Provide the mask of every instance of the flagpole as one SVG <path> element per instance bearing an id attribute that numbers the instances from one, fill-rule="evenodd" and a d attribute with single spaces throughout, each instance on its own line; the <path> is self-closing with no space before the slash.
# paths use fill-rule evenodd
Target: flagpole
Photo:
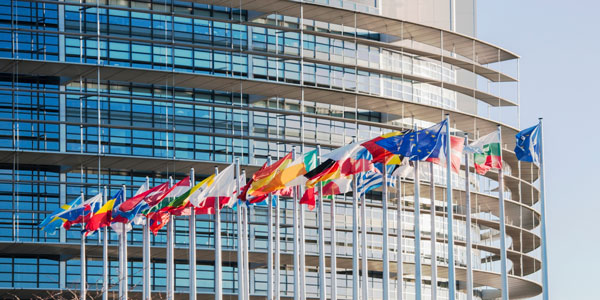
<path id="1" fill-rule="evenodd" d="M 238 247 L 237 251 L 238 269 L 238 300 L 245 300 L 245 287 L 246 281 L 245 279 L 243 245 L 243 241 L 242 234 L 243 236 L 242 213 L 242 208 L 239 202 L 236 202 L 237 228 L 237 243 Z M 239 177 L 240 171 L 239 162 L 236 158 L 235 164 L 235 168 L 236 180 L 238 183 L 235 188 L 239 190 Z M 218 204 L 216 203 L 215 209 L 218 209 Z M 218 242 L 215 239 L 215 248 Z M 219 248 L 220 246 L 220 240 L 219 242 Z M 215 223 L 215 228 L 217 226 Z M 220 239 L 220 233 L 219 236 Z"/>
<path id="2" fill-rule="evenodd" d="M 337 254 L 336 222 L 336 204 L 335 195 L 332 195 L 330 203 L 330 221 L 331 243 L 330 241 L 331 247 L 330 261 L 331 283 L 331 300 L 337 300 L 337 257 L 336 259 Z"/>
<path id="3" fill-rule="evenodd" d="M 274 275 L 275 279 L 274 286 L 274 298 L 272 299 L 279 300 L 280 298 L 280 224 L 279 226 L 280 220 L 280 211 L 279 207 L 282 200 L 278 199 L 278 202 L 275 208 L 275 242 L 274 240 L 275 246 L 275 261 L 274 259 L 275 266 Z M 271 198 L 272 200 L 272 195 Z"/>
<path id="4" fill-rule="evenodd" d="M 173 256 L 174 248 L 174 229 L 173 224 L 174 220 L 172 216 L 173 215 L 169 215 L 169 220 L 167 224 L 167 246 L 166 244 L 167 250 L 166 257 L 167 263 L 166 261 L 167 281 L 167 300 L 174 300 L 174 254 Z M 169 179 L 169 188 L 173 186 L 173 180 L 171 176 Z"/>
<path id="5" fill-rule="evenodd" d="M 446 168 L 447 166 L 446 175 L 446 190 L 447 206 L 448 228 L 448 278 L 449 300 L 455 300 L 456 290 L 455 270 L 454 251 L 453 221 L 453 212 L 452 189 L 451 162 L 451 143 L 449 125 L 449 114 L 446 114 Z"/>
<path id="6" fill-rule="evenodd" d="M 389 256 L 388 233 L 388 200 L 387 173 L 387 167 L 385 163 L 383 165 L 383 185 L 382 190 L 383 220 L 383 283 L 383 299 L 389 299 L 389 261 Z"/>
<path id="7" fill-rule="evenodd" d="M 473 296 L 473 285 L 472 254 L 471 227 L 471 206 L 470 183 L 470 170 L 469 153 L 465 151 L 465 188 L 466 228 L 466 256 L 467 272 L 466 276 L 467 280 L 467 300 L 472 300 Z M 465 147 L 468 146 L 468 134 L 464 133 L 464 139 Z"/>
<path id="8" fill-rule="evenodd" d="M 361 221 L 361 246 L 362 252 L 361 256 L 362 260 L 362 299 L 365 300 L 369 299 L 368 295 L 369 293 L 368 285 L 369 283 L 368 268 L 367 245 L 367 236 L 366 213 L 366 201 L 364 193 L 361 196 L 361 217 L 360 215 Z"/>
<path id="9" fill-rule="evenodd" d="M 300 300 L 299 281 L 299 261 L 298 228 L 298 190 L 296 186 L 293 189 L 293 252 L 294 288 L 294 300 Z M 292 145 L 292 161 L 296 160 L 296 147 Z"/>
<path id="10" fill-rule="evenodd" d="M 359 290 L 360 277 L 359 272 L 359 252 L 358 245 L 359 241 L 358 224 L 359 223 L 358 216 L 359 215 L 358 208 L 358 192 L 357 175 L 353 175 L 352 186 L 353 184 L 353 188 L 352 215 L 353 219 L 352 226 L 352 251 L 353 255 L 352 260 L 352 288 L 353 294 L 352 292 L 353 299 L 359 299 L 360 295 Z"/>
<path id="11" fill-rule="evenodd" d="M 541 224 L 541 241 L 542 263 L 542 274 L 543 300 L 549 300 L 549 295 L 548 270 L 547 249 L 546 245 L 547 243 L 546 236 L 546 224 L 545 215 L 546 217 L 545 195 L 545 172 L 544 165 L 543 142 L 543 123 L 542 125 L 543 119 L 539 117 L 539 136 L 540 168 L 540 202 Z"/>
<path id="12" fill-rule="evenodd" d="M 430 221 L 431 227 L 430 231 L 431 253 L 431 299 L 437 299 L 437 260 L 436 247 L 437 243 L 436 224 L 435 192 L 435 187 L 434 166 L 433 162 L 430 162 Z M 449 159 L 448 157 L 445 159 Z"/>
<path id="13" fill-rule="evenodd" d="M 123 256 L 124 258 L 123 251 L 123 245 L 122 234 L 118 232 L 117 231 L 118 243 L 118 287 L 119 285 L 118 299 L 121 300 L 123 299 L 123 281 L 124 267 Z M 121 232 L 125 229 L 124 228 L 121 223 L 117 225 L 120 227 Z"/>
<path id="14" fill-rule="evenodd" d="M 189 300 L 196 300 L 197 295 L 196 276 L 196 218 L 195 207 L 192 206 L 190 209 L 189 224 L 189 277 Z M 190 168 L 190 186 L 193 188 L 195 185 L 195 172 L 194 168 Z"/>
<path id="15" fill-rule="evenodd" d="M 221 221 L 219 200 L 218 197 L 215 201 L 215 206 L 214 231 L 215 263 L 215 300 L 221 300 L 223 296 L 222 293 L 222 264 L 221 241 Z M 218 167 L 215 167 L 215 178 L 219 172 Z M 238 231 L 240 226 L 239 213 L 239 209 L 238 212 Z M 239 165 L 240 164 L 236 163 L 236 170 L 240 171 L 239 170 Z M 239 244 L 239 232 L 238 234 L 238 246 Z M 240 257 L 238 252 L 238 264 Z M 238 276 L 240 274 L 238 265 Z M 241 276 L 237 278 L 240 280 Z"/>
<path id="16" fill-rule="evenodd" d="M 268 194 L 267 211 L 268 242 L 267 245 L 267 299 L 273 299 L 273 227 L 273 218 L 272 197 L 271 193 Z M 270 154 L 267 158 L 267 165 L 271 165 L 271 157 Z"/>
<path id="17" fill-rule="evenodd" d="M 122 272 L 123 270 L 123 281 L 122 300 L 128 299 L 128 275 L 127 262 L 128 264 L 127 255 L 128 257 L 127 248 L 127 237 L 126 224 L 121 222 L 122 227 L 122 231 L 120 236 L 122 243 L 123 267 Z M 126 190 L 126 186 L 124 184 L 122 187 L 123 203 L 127 200 Z"/>
<path id="18" fill-rule="evenodd" d="M 248 232 L 249 226 L 248 217 L 249 219 L 249 208 L 245 203 L 240 203 L 240 207 L 242 210 L 243 216 L 242 221 L 243 223 L 242 228 L 243 236 L 242 234 L 243 242 L 243 256 L 244 254 L 243 263 L 244 277 L 245 281 L 244 288 L 244 295 L 246 300 L 250 300 L 249 292 L 250 288 L 249 265 L 249 239 L 248 241 L 249 236 Z M 245 178 L 245 169 L 241 174 L 241 178 Z M 241 188 L 239 179 L 238 178 L 238 192 Z"/>
<path id="19" fill-rule="evenodd" d="M 151 262 L 150 251 L 150 238 L 149 221 L 146 217 L 146 221 L 143 227 L 143 300 L 151 300 L 151 265 L 150 260 Z M 149 187 L 149 179 L 150 178 L 146 177 L 146 187 L 150 188 Z"/>
<path id="20" fill-rule="evenodd" d="M 247 266 L 246 247 L 247 247 L 246 240 L 246 233 L 245 226 L 247 225 L 246 220 L 247 214 L 245 208 L 241 203 L 238 203 L 241 216 L 241 224 L 242 224 L 240 232 L 241 236 L 241 249 L 242 261 L 241 265 L 242 275 L 243 280 L 244 280 L 242 288 L 242 299 L 247 300 L 247 291 L 249 284 L 249 279 L 246 270 Z"/>
<path id="21" fill-rule="evenodd" d="M 498 172 L 499 194 L 499 206 L 500 236 L 501 256 L 502 298 L 504 300 L 508 300 L 508 295 L 509 291 L 508 289 L 507 272 L 506 249 L 505 217 L 504 196 L 504 187 L 503 172 L 503 168 L 501 167 Z M 498 134 L 500 145 L 500 160 L 502 165 L 503 154 L 502 156 L 502 142 L 501 127 L 502 126 L 498 125 Z"/>
<path id="22" fill-rule="evenodd" d="M 320 300 L 326 300 L 326 270 L 325 249 L 325 245 L 324 238 L 325 240 L 324 219 L 324 202 L 322 188 L 322 184 L 320 181 L 318 184 L 318 197 L 319 201 L 318 206 L 318 238 L 319 260 L 319 294 Z M 320 163 L 321 149 L 320 145 L 317 145 L 317 165 L 321 164 Z"/>
<path id="23" fill-rule="evenodd" d="M 102 300 L 108 300 L 109 278 L 108 255 L 108 225 L 103 228 L 103 275 Z M 104 188 L 104 204 L 106 204 L 108 200 L 107 196 L 108 194 L 106 185 Z"/>
<path id="24" fill-rule="evenodd" d="M 300 280 L 300 296 L 302 300 L 306 299 L 306 277 L 305 273 L 306 269 L 305 243 L 305 228 L 304 230 L 305 222 L 305 205 L 299 204 L 298 202 L 299 220 L 298 228 L 299 230 L 299 238 L 300 266 L 299 270 Z M 303 192 L 303 186 L 297 186 L 298 194 L 298 199 L 302 198 Z"/>
<path id="25" fill-rule="evenodd" d="M 420 221 L 420 163 L 418 159 L 414 163 L 414 237 L 414 244 L 415 252 L 414 250 L 415 270 L 415 299 L 418 300 L 422 299 L 422 289 L 421 254 L 421 244 Z"/>
<path id="26" fill-rule="evenodd" d="M 81 236 L 80 255 L 80 269 L 81 267 L 80 274 L 80 299 L 85 300 L 87 292 L 86 263 L 86 249 L 85 240 L 86 236 L 83 232 L 85 229 L 85 222 L 82 222 L 82 232 Z M 84 194 L 82 190 L 81 195 L 82 203 L 85 202 Z M 82 213 L 85 214 L 85 211 Z"/>
<path id="27" fill-rule="evenodd" d="M 403 242 L 402 236 L 403 232 L 402 215 L 402 181 L 400 176 L 397 176 L 398 185 L 397 188 L 398 193 L 397 212 L 397 260 L 397 300 L 403 300 L 403 253 L 402 248 Z"/>

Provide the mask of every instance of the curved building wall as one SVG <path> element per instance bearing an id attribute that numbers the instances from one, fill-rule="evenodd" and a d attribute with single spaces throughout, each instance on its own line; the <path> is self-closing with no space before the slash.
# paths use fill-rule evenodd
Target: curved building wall
<path id="1" fill-rule="evenodd" d="M 270 1 L 271 7 L 288 7 L 287 11 L 262 10 L 243 0 L 240 7 L 228 7 L 229 1 L 212 6 L 199 1 L 122 1 L 91 2 L 35 1 L 6 1 L 0 4 L 0 268 L 0 294 L 29 298 L 46 292 L 79 289 L 79 229 L 46 234 L 36 227 L 48 214 L 80 194 L 95 195 L 106 185 L 111 195 L 125 183 L 130 196 L 149 176 L 151 185 L 184 177 L 193 166 L 198 180 L 210 175 L 215 165 L 222 167 L 238 157 L 249 175 L 256 171 L 267 159 L 281 157 L 297 146 L 307 152 L 320 144 L 325 152 L 357 139 L 368 139 L 396 130 L 430 125 L 450 113 L 453 133 L 479 137 L 504 124 L 505 195 L 510 297 L 527 299 L 542 292 L 537 275 L 540 268 L 536 179 L 539 171 L 533 164 L 518 163 L 512 151 L 517 126 L 505 121 L 517 118 L 518 99 L 501 96 L 500 87 L 519 84 L 515 78 L 496 69 L 498 64 L 518 58 L 511 53 L 468 36 L 473 34 L 474 3 L 457 0 L 457 30 L 467 36 L 453 34 L 449 29 L 448 1 L 343 1 L 338 3 Z M 476 299 L 493 299 L 499 295 L 498 173 L 490 172 L 484 176 L 471 173 L 473 262 Z M 393 190 L 389 198 L 390 257 L 393 274 L 398 251 L 396 224 L 398 202 L 402 201 L 404 276 L 403 289 L 408 300 L 414 297 L 414 212 L 413 177 L 403 178 L 402 195 Z M 352 274 L 352 195 L 337 195 L 336 200 L 338 270 L 338 297 L 352 299 L 352 277 L 367 274 Z M 382 191 L 367 194 L 367 238 L 370 298 L 382 298 Z M 258 207 L 250 211 L 250 295 L 266 297 L 267 209 Z M 434 173 L 439 299 L 447 299 L 447 223 L 445 202 L 445 169 L 435 166 Z M 198 293 L 210 297 L 214 292 L 214 254 L 213 216 L 197 216 Z M 465 299 L 465 213 L 464 172 L 473 170 L 463 168 L 460 175 L 453 175 L 455 246 L 459 299 Z M 223 210 L 223 293 L 237 294 L 236 221 L 231 211 Z M 422 169 L 421 223 L 424 296 L 429 297 L 431 252 L 430 177 L 428 165 Z M 175 222 L 176 294 L 188 293 L 188 217 L 176 217 Z M 102 242 L 97 233 L 87 239 L 89 293 L 99 293 L 102 281 Z M 165 293 L 165 231 L 152 237 L 152 292 Z M 129 232 L 129 286 L 134 296 L 141 292 L 141 227 Z M 280 200 L 282 261 L 292 261 L 292 199 Z M 319 253 L 316 211 L 306 211 L 306 255 L 314 262 Z M 110 231 L 110 289 L 117 290 L 117 235 Z M 293 297 L 293 265 L 284 263 L 281 270 L 281 296 Z M 318 298 L 318 263 L 309 264 L 306 272 L 308 297 Z M 325 201 L 325 228 L 330 229 L 330 201 Z M 303 7 L 305 20 L 301 21 L 289 7 Z M 329 255 L 331 230 L 326 230 L 325 254 Z M 354 19 L 318 14 L 326 9 Z M 395 298 L 398 277 L 392 274 L 391 293 Z M 388 24 L 371 28 L 363 20 Z M 499 90 L 480 87 L 483 80 Z M 413 18 L 415 7 L 426 12 Z"/>

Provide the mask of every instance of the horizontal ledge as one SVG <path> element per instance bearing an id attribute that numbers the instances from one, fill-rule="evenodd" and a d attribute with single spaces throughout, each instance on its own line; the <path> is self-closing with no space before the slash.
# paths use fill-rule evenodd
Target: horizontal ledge
<path id="1" fill-rule="evenodd" d="M 122 36 L 108 35 L 99 35 L 100 39 L 143 42 L 147 43 L 173 45 L 175 46 L 209 50 L 220 51 L 275 58 L 285 60 L 289 60 L 302 61 L 317 64 L 347 68 L 356 68 L 357 70 L 414 81 L 421 84 L 428 84 L 433 86 L 442 88 L 468 96 L 495 107 L 502 107 L 517 106 L 516 102 L 473 88 L 458 84 L 433 78 L 425 77 L 413 74 L 406 74 L 384 69 L 371 68 L 358 65 L 354 65 L 315 58 L 310 57 L 284 54 L 278 54 L 266 51 L 252 50 L 251 49 L 241 50 L 237 48 L 201 45 L 185 43 L 176 43 L 135 38 L 130 38 Z M 79 36 L 97 37 L 96 35 L 68 32 L 28 29 L 17 29 L 13 31 L 26 32 L 32 32 L 46 34 L 53 34 Z M 0 31 L 7 31 L 12 29 L 9 27 L 0 27 Z"/>
<path id="2" fill-rule="evenodd" d="M 520 58 L 516 54 L 492 44 L 455 32 L 435 27 L 357 11 L 320 4 L 286 0 L 271 0 L 265 1 L 243 0 L 239 3 L 233 3 L 227 0 L 185 0 L 191 2 L 227 7 L 238 8 L 250 11 L 262 12 L 262 15 L 274 13 L 299 18 L 303 8 L 303 19 L 314 20 L 332 24 L 350 26 L 369 31 L 385 34 L 396 37 L 402 40 L 410 38 L 412 40 L 435 47 L 442 48 L 447 51 L 475 60 L 474 54 L 478 63 L 483 64 Z"/>
<path id="3" fill-rule="evenodd" d="M 515 82 L 519 80 L 497 70 L 492 69 L 478 63 L 475 63 L 466 59 L 446 55 L 443 53 L 435 53 L 420 49 L 415 49 L 405 45 L 400 46 L 384 42 L 367 39 L 359 37 L 355 37 L 305 29 L 303 33 L 319 36 L 354 42 L 356 41 L 365 44 L 388 49 L 412 54 L 434 60 L 443 60 L 445 62 L 468 71 L 473 72 L 493 82 Z M 186 14 L 178 12 L 152 11 L 153 10 L 135 8 L 112 5 L 99 5 L 100 8 L 142 13 L 150 13 L 158 15 L 171 16 L 201 20 L 243 25 L 280 30 L 290 32 L 300 32 L 300 29 L 296 28 L 284 27 L 266 23 L 257 23 L 257 22 L 218 18 L 200 15 Z M 87 3 L 60 2 L 44 0 L 24 0 L 26 1 L 42 3 L 49 3 L 57 5 L 65 5 L 96 8 L 96 4 Z M 178 43 L 155 41 L 156 43 L 160 43 L 178 45 Z M 98 35 L 81 33 L 83 36 L 95 37 Z"/>

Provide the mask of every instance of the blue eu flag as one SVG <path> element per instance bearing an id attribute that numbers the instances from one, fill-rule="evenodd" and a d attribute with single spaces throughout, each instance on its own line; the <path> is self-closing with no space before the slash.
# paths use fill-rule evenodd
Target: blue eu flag
<path id="1" fill-rule="evenodd" d="M 519 132 L 516 136 L 516 146 L 514 150 L 518 160 L 522 161 L 531 162 L 539 165 L 540 161 L 540 149 L 541 137 L 539 133 L 540 131 L 540 124 L 539 124 Z"/>
<path id="2" fill-rule="evenodd" d="M 375 143 L 390 152 L 407 157 L 411 160 L 424 160 L 430 157 L 438 157 L 440 151 L 444 151 L 442 148 L 444 144 L 444 131 L 447 125 L 447 120 L 442 121 L 442 122 L 425 129 L 403 135 L 394 136 L 377 141 Z"/>

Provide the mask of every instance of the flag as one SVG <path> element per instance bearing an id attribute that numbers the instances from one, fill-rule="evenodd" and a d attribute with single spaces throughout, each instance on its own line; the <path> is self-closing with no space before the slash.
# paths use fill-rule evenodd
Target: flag
<path id="1" fill-rule="evenodd" d="M 464 138 L 455 136 L 450 136 L 451 150 L 451 169 L 453 172 L 458 174 L 460 170 L 461 160 L 461 156 L 463 151 L 464 145 Z M 443 151 L 437 151 L 436 155 L 432 153 L 432 155 L 425 160 L 440 165 L 445 166 L 446 162 L 446 142 L 444 137 L 443 142 Z"/>
<path id="2" fill-rule="evenodd" d="M 189 176 L 178 182 L 174 185 L 162 196 L 162 200 L 155 205 L 151 207 L 149 203 L 150 208 L 146 214 L 147 218 L 150 222 L 150 231 L 156 235 L 161 228 L 168 223 L 171 215 L 169 209 L 169 204 L 175 200 L 178 197 L 185 194 L 190 189 L 191 184 Z"/>
<path id="3" fill-rule="evenodd" d="M 285 156 L 273 164 L 269 166 L 265 164 L 260 170 L 253 174 L 250 182 L 250 186 L 246 193 L 256 196 L 267 194 L 262 191 L 263 187 L 264 187 L 273 180 L 275 176 L 287 167 L 292 161 L 292 151 Z"/>
<path id="4" fill-rule="evenodd" d="M 185 193 L 180 196 L 176 198 L 167 205 L 166 209 L 173 215 L 189 215 L 192 206 L 189 200 L 191 196 L 197 193 L 201 193 L 213 184 L 215 176 L 214 173 L 197 184 L 192 188 Z"/>
<path id="5" fill-rule="evenodd" d="M 81 196 L 67 204 L 64 204 L 59 208 L 53 212 L 42 221 L 38 226 L 44 231 L 52 235 L 56 230 L 58 228 L 63 225 L 66 219 L 58 217 L 56 216 L 61 213 L 66 211 L 73 207 L 81 204 L 82 200 Z"/>
<path id="6" fill-rule="evenodd" d="M 92 215 L 90 219 L 87 223 L 85 229 L 85 234 L 86 236 L 94 232 L 100 228 L 110 225 L 113 208 L 121 203 L 123 199 L 123 189 L 119 189 L 119 190 L 112 199 L 107 201 L 101 208 Z"/>
<path id="7" fill-rule="evenodd" d="M 61 213 L 56 216 L 57 217 L 65 219 L 63 227 L 68 230 L 74 224 L 82 223 L 87 222 L 92 215 L 102 206 L 102 193 L 95 196 L 76 206 L 71 207 L 70 209 L 65 211 Z"/>
<path id="8" fill-rule="evenodd" d="M 356 155 L 346 161 L 352 160 L 353 167 L 353 171 L 358 171 L 351 174 L 348 171 L 344 172 L 341 170 L 337 171 L 340 173 L 329 177 L 333 179 L 324 182 L 322 194 L 325 196 L 330 196 L 339 194 L 343 194 L 352 190 L 351 184 L 353 177 L 357 178 L 366 173 L 377 173 L 380 171 L 375 169 L 375 165 L 373 163 L 374 158 L 371 151 L 366 147 L 364 147 L 365 143 L 363 143 L 359 148 L 355 149 Z M 376 152 L 379 155 L 384 155 L 381 153 L 385 153 L 391 156 L 394 155 L 384 150 L 386 152 Z M 380 161 L 384 162 L 387 157 L 381 157 Z M 374 147 L 380 147 L 374 144 L 370 145 Z"/>
<path id="9" fill-rule="evenodd" d="M 306 189 L 303 195 L 300 200 L 299 204 L 306 204 L 310 210 L 314 210 L 316 203 L 316 194 L 315 187 L 311 187 Z"/>
<path id="10" fill-rule="evenodd" d="M 258 202 L 252 203 L 254 202 L 248 202 L 247 205 L 250 206 L 254 205 L 255 206 L 268 206 L 268 205 L 267 201 L 260 201 L 262 202 Z M 275 207 L 277 206 L 278 199 L 277 201 L 278 197 L 277 195 L 271 195 L 272 205 L 270 206 Z"/>
<path id="11" fill-rule="evenodd" d="M 371 153 L 364 146 L 360 145 L 360 146 L 353 150 L 349 157 L 340 162 L 340 176 L 349 176 L 360 173 L 365 172 L 372 171 L 376 171 L 373 161 L 373 157 Z"/>
<path id="12" fill-rule="evenodd" d="M 326 160 L 325 163 L 318 166 L 312 171 L 308 173 L 304 176 L 309 178 L 308 185 L 312 185 L 306 191 L 303 196 L 300 203 L 308 205 L 309 209 L 314 209 L 316 203 L 315 198 L 315 186 L 318 182 L 322 182 L 322 193 L 324 197 L 347 193 L 352 190 L 351 184 L 352 182 L 352 175 L 373 170 L 374 166 L 372 161 L 373 157 L 369 150 L 357 142 L 358 146 L 350 144 L 345 150 L 335 150 L 332 152 L 339 151 L 337 154 L 325 156 Z M 318 175 L 312 177 L 311 172 Z M 348 155 L 347 151 L 352 151 Z M 323 168 L 323 172 L 318 170 Z M 336 162 L 335 159 L 341 159 Z"/>
<path id="13" fill-rule="evenodd" d="M 136 213 L 134 215 L 133 219 L 131 220 L 133 224 L 140 225 L 144 225 L 146 220 L 145 216 Z M 150 187 L 149 186 L 149 180 L 148 180 L 143 184 L 141 185 L 133 196 L 135 197 L 136 196 L 147 191 Z M 113 216 L 114 216 L 115 210 L 119 213 L 123 213 L 118 209 L 118 207 L 114 207 L 116 208 L 113 212 Z M 128 231 L 131 230 L 131 223 L 127 223 L 129 224 L 128 229 Z"/>
<path id="14" fill-rule="evenodd" d="M 499 138 L 498 132 L 495 131 L 487 135 L 478 139 L 469 145 L 465 150 L 473 153 L 474 157 L 474 165 L 477 173 L 483 175 L 493 168 L 499 169 L 502 168 L 500 139 Z"/>
<path id="15" fill-rule="evenodd" d="M 352 177 L 340 177 L 342 178 L 337 178 L 329 181 L 325 183 L 322 189 L 323 196 L 328 196 L 333 195 L 344 194 L 352 190 Z"/>
<path id="16" fill-rule="evenodd" d="M 389 152 L 410 158 L 410 160 L 424 160 L 431 156 L 435 151 L 439 151 L 443 144 L 443 139 L 444 131 L 448 125 L 447 119 L 430 127 L 415 132 L 411 132 L 403 135 L 397 135 L 382 139 L 375 142 L 378 145 L 384 148 Z"/>
<path id="17" fill-rule="evenodd" d="M 357 192 L 359 195 L 364 194 L 383 185 L 383 167 L 382 163 L 375 164 L 378 168 L 378 172 L 371 171 L 361 174 L 357 176 Z M 400 165 L 395 165 L 386 167 L 387 175 L 387 185 L 395 188 L 395 182 L 394 178 L 396 169 L 398 169 Z"/>
<path id="18" fill-rule="evenodd" d="M 311 169 L 307 173 L 291 182 L 288 186 L 295 185 L 305 185 L 309 188 L 314 187 L 316 183 L 351 175 L 368 170 L 372 170 L 372 161 L 365 159 L 360 154 L 369 152 L 365 148 L 361 146 L 361 142 L 355 142 L 334 150 L 333 151 L 322 156 L 322 163 Z"/>
<path id="19" fill-rule="evenodd" d="M 521 131 L 516 135 L 516 145 L 514 151 L 516 155 L 518 160 L 522 161 L 535 163 L 536 165 L 540 165 L 540 155 L 541 135 L 539 134 L 540 130 L 540 124 L 536 125 Z"/>
<path id="20" fill-rule="evenodd" d="M 167 192 L 156 204 L 166 198 L 173 199 L 184 194 L 186 192 L 191 188 L 191 184 L 190 177 L 188 176 L 178 182 L 170 188 Z M 150 202 L 149 205 L 153 206 Z"/>
<path id="21" fill-rule="evenodd" d="M 390 152 L 384 148 L 378 145 L 376 142 L 381 140 L 387 138 L 395 136 L 400 136 L 412 132 L 411 129 L 403 132 L 397 131 L 385 134 L 370 140 L 362 143 L 361 145 L 367 149 L 371 154 L 373 158 L 372 159 L 373 163 L 380 163 L 386 161 L 389 165 L 390 163 L 389 161 L 394 159 L 394 157 L 396 158 L 395 163 L 400 164 L 401 160 L 397 160 L 398 156 Z"/>
<path id="22" fill-rule="evenodd" d="M 178 182 L 167 190 L 163 195 L 159 197 L 160 201 L 154 205 L 148 203 L 148 207 L 146 212 L 146 214 L 161 211 L 168 211 L 170 207 L 171 202 L 176 202 L 177 198 L 183 195 L 190 191 L 191 183 L 189 176 Z"/>
<path id="23" fill-rule="evenodd" d="M 226 206 L 230 208 L 236 207 L 238 203 L 243 203 L 247 204 L 246 202 L 246 198 L 244 194 L 246 193 L 248 188 L 249 188 L 246 183 L 246 178 L 243 176 L 239 176 L 237 184 L 237 186 L 234 186 L 234 191 L 232 195 L 233 196 L 228 199 L 227 203 L 223 203 L 223 207 Z M 259 196 L 262 198 L 264 195 Z M 238 186 L 240 187 L 238 191 Z M 242 173 L 242 175 L 244 174 L 246 173 Z"/>
<path id="24" fill-rule="evenodd" d="M 246 203 L 247 205 L 249 204 L 258 203 L 264 201 L 268 196 L 268 194 L 264 194 L 261 192 L 257 193 L 260 195 L 256 196 L 249 195 L 249 191 L 252 185 L 253 181 L 252 177 L 249 182 L 244 184 L 245 180 L 239 182 L 241 187 L 239 196 L 237 197 L 239 201 Z"/>
<path id="25" fill-rule="evenodd" d="M 190 177 L 188 176 L 178 182 L 166 191 L 159 202 L 154 205 L 148 204 L 148 208 L 143 212 L 147 214 L 158 212 L 161 211 L 165 212 L 173 208 L 170 204 L 173 202 L 173 205 L 178 205 L 180 201 L 185 201 L 187 198 L 177 199 L 181 196 L 189 195 L 191 184 Z"/>
<path id="26" fill-rule="evenodd" d="M 265 193 L 270 193 L 275 192 L 281 196 L 291 196 L 291 191 L 290 187 L 302 184 L 304 182 L 302 176 L 315 167 L 317 159 L 317 150 L 313 150 L 304 154 L 303 154 L 287 165 L 285 169 L 282 170 L 274 176 L 273 180 L 263 187 L 262 191 Z M 297 183 L 296 180 L 300 180 Z"/>
<path id="27" fill-rule="evenodd" d="M 133 209 L 127 212 L 124 212 L 120 210 L 118 205 L 115 205 L 113 209 L 111 221 L 111 227 L 119 233 L 120 229 L 114 229 L 116 228 L 120 228 L 120 225 L 117 226 L 116 223 L 128 224 L 133 221 L 137 224 L 140 225 L 144 224 L 144 221 L 142 221 L 142 212 L 143 212 L 151 208 L 145 201 L 140 201 Z M 129 231 L 128 227 L 126 231 Z"/>
<path id="28" fill-rule="evenodd" d="M 192 205 L 196 208 L 196 212 L 200 214 L 213 214 L 214 210 L 215 202 L 219 203 L 219 207 L 222 208 L 224 204 L 228 203 L 231 197 L 233 196 L 236 189 L 235 172 L 235 168 L 234 164 L 231 164 L 221 172 L 214 178 L 214 183 L 208 188 L 200 193 L 196 193 L 188 199 Z"/>
<path id="29" fill-rule="evenodd" d="M 124 197 L 120 200 L 120 203 L 116 202 L 113 207 L 111 215 L 111 222 L 110 226 L 116 233 L 120 235 L 124 232 L 129 232 L 132 228 L 132 222 L 138 225 L 142 225 L 145 224 L 145 217 L 141 215 L 142 211 L 148 208 L 147 202 L 141 201 L 130 211 L 126 212 L 120 211 L 120 205 L 123 203 Z M 140 186 L 136 192 L 133 197 L 135 197 L 149 190 L 149 184 L 147 180 L 146 182 Z M 125 226 L 120 225 L 125 223 Z"/>
<path id="30" fill-rule="evenodd" d="M 150 225 L 149 224 L 149 229 L 155 236 L 157 235 L 159 230 L 165 226 L 169 221 L 171 215 L 168 213 L 152 213 L 147 215 L 147 219 Z"/>
<path id="31" fill-rule="evenodd" d="M 363 160 L 360 154 L 363 153 L 367 152 L 365 148 L 361 146 L 361 142 L 355 142 L 336 149 L 326 154 L 321 156 L 321 162 L 318 166 L 303 176 L 309 180 L 305 181 L 307 186 L 313 186 L 318 182 L 322 182 L 331 179 L 339 178 L 345 176 L 351 175 L 363 167 L 370 168 L 371 163 Z"/>
<path id="32" fill-rule="evenodd" d="M 140 194 L 130 198 L 125 201 L 119 206 L 119 210 L 123 212 L 128 212 L 134 209 L 143 200 L 151 207 L 155 205 L 162 200 L 169 190 L 168 181 L 162 184 L 146 191 Z"/>
<path id="33" fill-rule="evenodd" d="M 410 161 L 408 157 L 403 157 L 402 162 L 398 167 L 392 174 L 397 177 L 406 178 L 414 177 L 414 166 L 412 161 Z"/>
<path id="34" fill-rule="evenodd" d="M 117 232 L 121 231 L 121 226 L 112 225 L 116 223 L 121 223 L 128 224 L 143 212 L 153 207 L 145 200 L 147 198 L 154 203 L 158 198 L 162 198 L 169 192 L 168 182 L 164 183 L 149 190 L 147 184 L 142 185 L 138 190 L 134 196 L 121 203 L 120 205 L 115 204 L 112 215 L 111 226 Z M 125 208 L 129 208 L 130 205 L 134 205 L 131 209 L 125 210 Z M 129 230 L 127 226 L 126 230 Z"/>

